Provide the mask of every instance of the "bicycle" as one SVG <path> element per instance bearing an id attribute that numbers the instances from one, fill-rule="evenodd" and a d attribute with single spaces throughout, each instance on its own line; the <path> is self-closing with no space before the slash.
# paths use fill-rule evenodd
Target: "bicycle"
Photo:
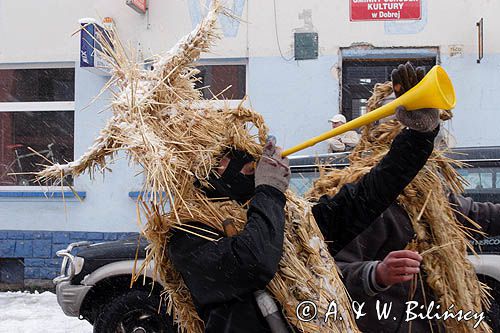
<path id="1" fill-rule="evenodd" d="M 50 161 L 53 163 L 57 163 L 53 149 L 54 143 L 49 143 L 46 150 L 24 154 L 20 154 L 20 149 L 26 146 L 22 144 L 15 144 L 7 145 L 6 147 L 13 150 L 15 157 L 13 161 L 8 164 L 0 164 L 0 185 L 11 185 L 29 186 L 31 180 L 26 177 L 27 175 L 23 167 L 22 160 L 34 157 L 43 157 L 46 161 Z"/>

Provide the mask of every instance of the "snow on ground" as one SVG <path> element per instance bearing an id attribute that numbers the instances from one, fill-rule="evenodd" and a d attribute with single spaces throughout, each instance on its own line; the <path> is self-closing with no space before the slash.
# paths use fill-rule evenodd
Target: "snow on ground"
<path id="1" fill-rule="evenodd" d="M 56 295 L 50 292 L 45 292 L 41 293 L 36 292 L 33 294 L 26 292 L 0 292 L 0 332 L 19 333 L 88 333 L 92 332 L 92 327 L 87 321 L 83 321 L 73 317 L 69 317 L 64 314 L 57 302 Z"/>

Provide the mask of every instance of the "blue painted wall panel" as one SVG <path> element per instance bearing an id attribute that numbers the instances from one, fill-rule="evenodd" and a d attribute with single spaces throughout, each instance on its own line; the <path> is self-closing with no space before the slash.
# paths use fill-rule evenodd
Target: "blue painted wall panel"
<path id="1" fill-rule="evenodd" d="M 33 242 L 30 240 L 17 240 L 16 242 L 14 254 L 15 257 L 29 258 L 33 256 Z"/>
<path id="2" fill-rule="evenodd" d="M 52 243 L 51 240 L 47 239 L 45 240 L 33 240 L 33 257 L 38 258 L 50 258 L 51 256 L 51 247 Z"/>
<path id="3" fill-rule="evenodd" d="M 60 274 L 60 266 L 63 259 L 56 256 L 56 252 L 67 247 L 70 242 L 84 241 L 99 242 L 121 239 L 138 234 L 129 232 L 113 233 L 89 232 L 77 232 L 25 231 L 0 230 L 0 258 L 20 258 L 24 260 L 24 279 L 52 279 Z"/>
<path id="4" fill-rule="evenodd" d="M 0 258 L 3 257 L 14 257 L 16 242 L 17 241 L 13 240 L 8 239 L 6 240 L 2 240 L 2 242 L 0 242 Z"/>

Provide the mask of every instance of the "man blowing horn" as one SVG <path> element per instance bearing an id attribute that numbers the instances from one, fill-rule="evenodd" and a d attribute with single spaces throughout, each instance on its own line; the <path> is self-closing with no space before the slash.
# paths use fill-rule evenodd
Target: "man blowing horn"
<path id="1" fill-rule="evenodd" d="M 244 203 L 248 201 L 247 221 L 243 230 L 235 235 L 225 234 L 196 221 L 191 222 L 191 226 L 203 233 L 204 238 L 178 229 L 170 239 L 169 254 L 174 267 L 181 275 L 189 290 L 197 311 L 204 323 L 206 332 L 270 332 L 271 329 L 254 297 L 254 292 L 266 288 L 278 270 L 284 247 L 285 207 L 286 200 L 285 193 L 288 186 L 290 174 L 287 158 L 280 157 L 281 149 L 268 142 L 254 172 L 251 166 L 254 159 L 244 152 L 228 152 L 222 159 L 218 168 L 212 172 L 209 182 L 211 186 L 205 189 L 205 193 L 212 198 L 223 198 Z M 439 114 L 434 110 L 415 110 L 410 117 L 403 111 L 398 112 L 399 118 L 407 127 L 395 139 L 387 155 L 365 175 L 354 183 L 346 184 L 333 197 L 323 196 L 313 208 L 313 212 L 332 253 L 336 253 L 366 229 L 370 223 L 391 205 L 427 161 L 433 149 L 433 141 L 439 130 Z"/>

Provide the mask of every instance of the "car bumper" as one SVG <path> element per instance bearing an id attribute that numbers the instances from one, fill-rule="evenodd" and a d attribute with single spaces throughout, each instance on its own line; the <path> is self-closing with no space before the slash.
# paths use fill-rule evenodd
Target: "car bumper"
<path id="1" fill-rule="evenodd" d="M 71 285 L 69 281 L 62 281 L 57 284 L 56 287 L 57 300 L 64 313 L 68 316 L 77 317 L 80 315 L 80 311 L 81 305 L 86 295 L 93 286 L 77 285 Z"/>
<path id="2" fill-rule="evenodd" d="M 476 274 L 486 276 L 491 278 L 497 281 L 500 281 L 500 255 L 496 254 L 481 254 L 475 255 L 469 255 L 468 258 L 474 267 Z"/>

